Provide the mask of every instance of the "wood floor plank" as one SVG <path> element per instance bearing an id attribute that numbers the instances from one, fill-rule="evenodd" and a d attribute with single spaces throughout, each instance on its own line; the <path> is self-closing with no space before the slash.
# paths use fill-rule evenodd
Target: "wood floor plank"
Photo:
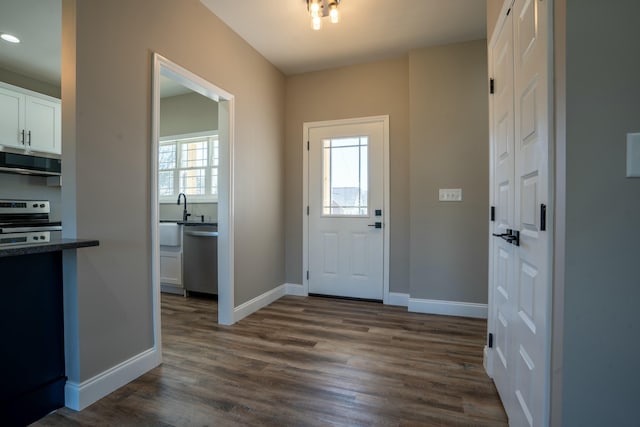
<path id="1" fill-rule="evenodd" d="M 232 326 L 217 325 L 217 303 L 213 300 L 162 294 L 163 364 L 81 412 L 63 408 L 34 424 L 38 426 L 87 426 L 102 425 L 127 426 L 506 426 L 507 419 L 494 386 L 482 368 L 482 352 L 487 322 L 483 320 L 408 313 L 405 308 L 366 302 L 315 297 L 284 297 Z"/>

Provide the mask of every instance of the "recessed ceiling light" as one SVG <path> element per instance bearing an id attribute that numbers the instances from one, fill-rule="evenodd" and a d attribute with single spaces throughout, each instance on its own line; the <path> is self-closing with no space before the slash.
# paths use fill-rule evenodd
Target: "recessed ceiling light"
<path id="1" fill-rule="evenodd" d="M 6 41 L 12 43 L 18 43 L 21 41 L 17 37 L 11 34 L 6 33 L 2 33 L 1 35 L 0 33 L 0 38 L 1 38 Z"/>

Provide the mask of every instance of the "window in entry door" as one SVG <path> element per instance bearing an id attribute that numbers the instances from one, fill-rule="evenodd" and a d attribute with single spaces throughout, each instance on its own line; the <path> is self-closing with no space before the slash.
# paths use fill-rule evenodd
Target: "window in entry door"
<path id="1" fill-rule="evenodd" d="M 327 139 L 323 139 L 323 187 L 322 196 L 323 216 L 369 216 L 368 209 L 368 137 L 364 136 Z"/>

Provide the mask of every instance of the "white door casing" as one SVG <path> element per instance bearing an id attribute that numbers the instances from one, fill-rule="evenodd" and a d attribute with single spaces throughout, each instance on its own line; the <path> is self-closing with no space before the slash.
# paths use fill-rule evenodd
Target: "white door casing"
<path id="1" fill-rule="evenodd" d="M 152 120 L 150 161 L 151 201 L 151 272 L 153 287 L 152 295 L 155 349 L 160 355 L 162 349 L 161 336 L 160 275 L 159 211 L 158 172 L 158 151 L 160 123 L 160 75 L 168 77 L 191 90 L 218 102 L 219 144 L 218 198 L 218 267 L 218 324 L 231 325 L 236 321 L 234 314 L 234 273 L 235 269 L 234 250 L 234 231 L 235 227 L 234 206 L 234 113 L 235 97 L 231 94 L 159 54 L 154 52 L 153 57 Z"/>
<path id="2" fill-rule="evenodd" d="M 492 100 L 491 140 L 492 158 L 491 182 L 496 216 L 492 229 L 494 234 L 502 234 L 508 228 L 519 231 L 519 247 L 498 237 L 491 237 L 490 267 L 491 315 L 488 328 L 494 335 L 494 350 L 491 356 L 492 374 L 511 424 L 515 426 L 540 426 L 548 424 L 548 405 L 550 369 L 550 302 L 551 216 L 552 208 L 549 204 L 550 173 L 549 164 L 550 135 L 549 74 L 551 58 L 548 45 L 549 17 L 548 1 L 515 0 L 490 50 L 491 61 L 496 90 Z M 501 63 L 503 49 L 510 37 L 513 43 L 512 79 L 502 72 L 509 67 Z M 508 126 L 502 123 L 506 116 L 505 107 L 510 103 L 502 97 L 501 86 L 512 85 L 513 109 Z M 509 177 L 502 160 L 509 157 L 513 169 Z M 513 124 L 513 139 L 503 130 Z M 505 146 L 513 152 L 508 157 L 505 153 Z M 510 197 L 501 196 L 507 187 Z"/>
<path id="3" fill-rule="evenodd" d="M 309 209 L 306 217 L 305 250 L 306 287 L 309 293 L 382 300 L 386 301 L 388 297 L 388 204 L 384 201 L 389 178 L 385 176 L 388 169 L 387 151 L 388 147 L 388 116 L 305 124 L 305 137 L 307 144 L 307 173 L 305 201 Z M 362 188 L 361 193 L 350 183 L 344 189 L 339 181 L 347 179 L 348 174 L 352 180 L 359 178 Z M 366 207 L 344 207 L 353 205 L 352 198 L 360 199 L 356 194 L 361 194 L 361 198 Z M 350 201 L 339 200 L 345 196 Z"/>
<path id="4" fill-rule="evenodd" d="M 514 169 L 515 163 L 514 146 L 513 37 L 512 33 L 513 15 L 509 14 L 499 32 L 499 36 L 492 50 L 494 85 L 493 105 L 491 158 L 492 162 L 492 205 L 495 209 L 495 220 L 491 229 L 492 233 L 501 235 L 514 228 Z M 512 279 L 513 275 L 515 247 L 504 239 L 491 237 L 490 241 L 491 261 L 492 268 L 491 295 L 493 299 L 491 304 L 490 327 L 494 332 L 493 377 L 505 408 L 512 405 L 512 393 L 508 392 L 509 388 L 509 371 L 511 367 L 511 330 L 515 315 L 513 307 L 514 289 Z"/>

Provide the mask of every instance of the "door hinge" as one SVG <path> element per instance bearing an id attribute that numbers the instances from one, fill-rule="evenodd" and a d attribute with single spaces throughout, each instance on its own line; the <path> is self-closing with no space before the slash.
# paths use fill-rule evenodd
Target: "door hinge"
<path id="1" fill-rule="evenodd" d="M 309 152 L 310 148 L 310 142 L 308 139 L 307 144 L 307 149 Z"/>
<path id="2" fill-rule="evenodd" d="M 306 271 L 306 277 L 308 281 L 309 279 L 309 270 Z"/>
<path id="3" fill-rule="evenodd" d="M 494 94 L 495 92 L 495 81 L 492 77 L 490 80 L 490 94 Z"/>
<path id="4" fill-rule="evenodd" d="M 309 216 L 310 212 L 310 210 L 309 206 L 307 206 L 306 211 L 307 212 L 307 216 Z"/>
<path id="5" fill-rule="evenodd" d="M 495 210 L 496 212 L 495 206 L 491 206 L 490 209 L 490 221 L 493 222 L 495 221 Z"/>
<path id="6" fill-rule="evenodd" d="M 488 340 L 488 348 L 493 348 L 493 333 L 489 333 Z"/>
<path id="7" fill-rule="evenodd" d="M 542 231 L 546 231 L 546 218 L 547 208 L 545 204 L 541 204 L 540 209 L 540 230 Z"/>

